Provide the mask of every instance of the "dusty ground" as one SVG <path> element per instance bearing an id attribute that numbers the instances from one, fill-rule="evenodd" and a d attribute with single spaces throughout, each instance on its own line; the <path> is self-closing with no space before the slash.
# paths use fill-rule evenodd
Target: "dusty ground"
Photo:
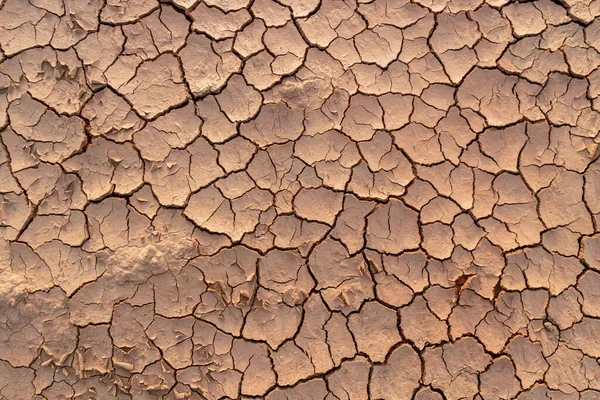
<path id="1" fill-rule="evenodd" d="M 457 399 L 600 400 L 600 166 L 597 145 L 600 140 L 600 0 L 508 2 L 501 0 L 171 0 L 0 0 L 0 399 L 266 399 L 270 400 Z"/>

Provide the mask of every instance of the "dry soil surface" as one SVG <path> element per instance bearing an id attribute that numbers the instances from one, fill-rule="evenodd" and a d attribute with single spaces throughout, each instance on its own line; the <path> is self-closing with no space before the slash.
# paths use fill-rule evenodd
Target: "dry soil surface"
<path id="1" fill-rule="evenodd" d="M 457 400 L 461 399 L 600 400 L 600 68 L 600 0 L 207 0 L 0 0 L 0 398 L 4 400 L 77 399 Z"/>

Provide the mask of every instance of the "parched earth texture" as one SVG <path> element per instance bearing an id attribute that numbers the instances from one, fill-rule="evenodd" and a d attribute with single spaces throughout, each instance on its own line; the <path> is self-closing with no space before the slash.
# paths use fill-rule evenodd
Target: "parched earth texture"
<path id="1" fill-rule="evenodd" d="M 77 399 L 457 400 L 461 399 L 600 400 L 600 0 L 163 0 L 0 0 L 0 398 L 4 400 Z"/>

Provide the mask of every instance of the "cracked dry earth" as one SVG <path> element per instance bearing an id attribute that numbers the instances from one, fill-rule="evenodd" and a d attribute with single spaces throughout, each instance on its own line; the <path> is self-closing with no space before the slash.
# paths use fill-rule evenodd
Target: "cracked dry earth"
<path id="1" fill-rule="evenodd" d="M 600 0 L 535 0 L 521 3 L 497 0 L 0 0 L 0 399 L 79 399 L 456 400 L 461 399 L 600 400 L 600 109 Z"/>

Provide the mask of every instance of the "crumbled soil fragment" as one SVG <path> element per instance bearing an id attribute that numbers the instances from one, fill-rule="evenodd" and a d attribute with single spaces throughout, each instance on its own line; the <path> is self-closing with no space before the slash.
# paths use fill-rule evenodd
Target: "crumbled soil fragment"
<path id="1" fill-rule="evenodd" d="M 223 399 L 312 400 L 600 400 L 600 0 L 72 0 L 0 0 L 0 398 L 9 400 L 112 399 L 219 400 Z"/>

